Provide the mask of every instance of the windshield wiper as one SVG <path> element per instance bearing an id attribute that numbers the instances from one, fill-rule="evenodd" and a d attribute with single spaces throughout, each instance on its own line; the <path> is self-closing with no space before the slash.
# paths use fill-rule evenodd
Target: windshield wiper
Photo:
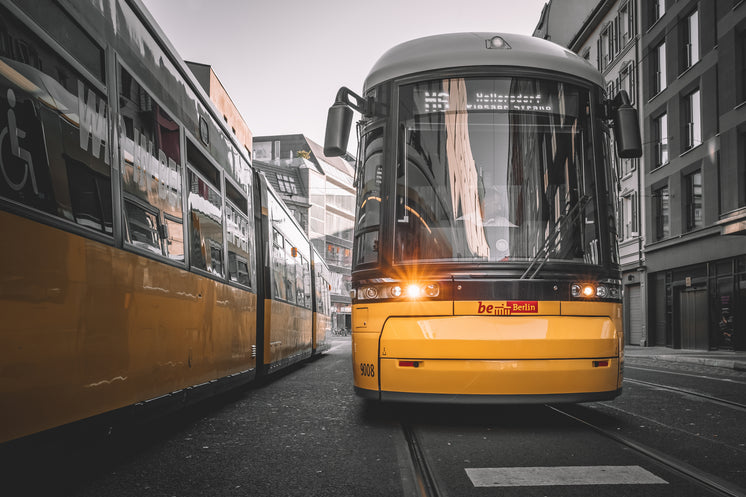
<path id="1" fill-rule="evenodd" d="M 533 279 L 539 272 L 548 259 L 550 251 L 550 247 L 561 233 L 566 224 L 573 225 L 577 217 L 582 211 L 591 198 L 589 195 L 583 195 L 574 206 L 565 213 L 560 216 L 552 227 L 549 237 L 547 237 L 539 250 L 533 258 L 520 279 Z M 541 261 L 534 271 L 529 275 L 533 267 L 541 258 Z"/>

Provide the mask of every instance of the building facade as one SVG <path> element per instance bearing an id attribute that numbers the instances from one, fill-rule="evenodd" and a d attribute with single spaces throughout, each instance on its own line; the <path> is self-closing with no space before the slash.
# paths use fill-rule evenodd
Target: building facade
<path id="1" fill-rule="evenodd" d="M 325 259 L 331 271 L 331 297 L 334 329 L 351 330 L 351 271 L 355 200 L 355 191 L 353 187 L 354 169 L 349 158 L 326 157 L 323 153 L 323 147 L 303 135 L 292 135 L 264 136 L 254 138 L 254 167 L 263 171 L 308 234 L 315 247 Z"/>
<path id="2" fill-rule="evenodd" d="M 593 63 L 605 76 L 609 95 L 622 88 L 628 91 L 640 115 L 644 157 L 638 161 L 617 160 L 619 183 L 618 229 L 625 293 L 625 329 L 628 343 L 694 349 L 745 349 L 746 341 L 746 2 L 706 0 L 607 0 L 596 2 L 567 46 Z M 536 34 L 552 39 L 551 30 L 562 30 L 555 21 L 548 33 L 538 27 Z M 550 0 L 554 11 L 570 1 Z"/>
<path id="3" fill-rule="evenodd" d="M 643 143 L 646 160 L 644 196 L 647 202 L 646 252 L 649 292 L 648 304 L 649 344 L 688 349 L 746 349 L 746 146 L 746 97 L 744 72 L 746 41 L 746 4 L 741 1 L 692 0 L 643 2 L 641 13 L 642 35 Z"/>

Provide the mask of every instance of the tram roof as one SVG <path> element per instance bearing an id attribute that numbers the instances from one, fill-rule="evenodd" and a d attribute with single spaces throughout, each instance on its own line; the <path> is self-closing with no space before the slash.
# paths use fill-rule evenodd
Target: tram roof
<path id="1" fill-rule="evenodd" d="M 365 81 L 364 92 L 385 81 L 420 72 L 470 66 L 507 66 L 531 68 L 559 72 L 578 77 L 603 86 L 603 77 L 589 62 L 566 48 L 546 40 L 531 36 L 505 33 L 472 32 L 435 35 L 413 40 L 397 45 L 386 52 L 374 65 Z M 496 36 L 501 37 L 511 48 L 488 49 L 486 42 Z"/>

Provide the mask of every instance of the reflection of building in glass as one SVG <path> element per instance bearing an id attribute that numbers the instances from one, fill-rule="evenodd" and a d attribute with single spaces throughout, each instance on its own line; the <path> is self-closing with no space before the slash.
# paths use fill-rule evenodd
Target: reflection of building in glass
<path id="1" fill-rule="evenodd" d="M 333 327 L 350 330 L 351 301 L 349 296 L 351 288 L 352 245 L 355 203 L 355 191 L 352 186 L 354 174 L 351 157 L 331 158 L 323 155 L 323 148 L 302 134 L 254 137 L 253 145 L 254 155 L 254 167 L 263 172 L 310 238 L 314 246 L 325 259 L 330 269 L 331 299 L 334 318 Z"/>
<path id="2" fill-rule="evenodd" d="M 468 252 L 473 257 L 489 258 L 489 249 L 483 226 L 484 213 L 483 196 L 479 194 L 479 180 L 469 136 L 469 115 L 466 111 L 467 107 L 467 94 L 466 81 L 462 79 L 452 79 L 443 81 L 444 90 L 449 96 L 449 109 L 445 114 L 446 140 L 446 153 L 449 166 L 448 170 L 454 219 L 463 223 Z"/>

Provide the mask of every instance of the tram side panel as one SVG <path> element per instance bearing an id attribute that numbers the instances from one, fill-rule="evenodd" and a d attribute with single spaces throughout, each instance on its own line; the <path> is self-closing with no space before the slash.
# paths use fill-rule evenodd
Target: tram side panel
<path id="1" fill-rule="evenodd" d="M 264 176 L 258 173 L 256 182 L 260 186 L 261 204 L 262 248 L 262 270 L 265 277 L 262 290 L 264 315 L 262 344 L 263 350 L 262 371 L 266 373 L 310 357 L 313 349 L 313 316 L 310 284 L 307 289 L 304 280 L 311 277 L 310 254 L 310 244 L 297 224 L 274 192 Z"/>
<path id="2" fill-rule="evenodd" d="M 251 350 L 256 338 L 256 295 L 5 212 L 0 212 L 0 225 L 8 243 L 0 243 L 0 260 L 3 265 L 0 331 L 0 359 L 3 380 L 0 384 L 0 441 L 8 440 L 137 403 L 229 375 L 255 369 L 256 365 Z"/>

